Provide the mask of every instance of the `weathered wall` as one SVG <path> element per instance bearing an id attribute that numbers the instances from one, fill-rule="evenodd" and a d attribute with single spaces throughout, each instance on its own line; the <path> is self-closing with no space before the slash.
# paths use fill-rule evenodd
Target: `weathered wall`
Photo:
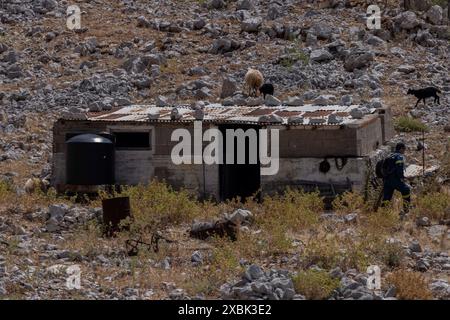
<path id="1" fill-rule="evenodd" d="M 336 165 L 334 157 L 327 160 L 330 165 L 330 171 L 326 173 L 319 172 L 319 164 L 325 159 L 319 158 L 280 158 L 279 169 L 277 174 L 269 176 L 261 176 L 261 185 L 264 192 L 270 193 L 274 191 L 281 190 L 286 187 L 299 185 L 304 181 L 323 183 L 332 183 L 345 184 L 349 180 L 355 190 L 359 190 L 363 187 L 367 169 L 367 165 L 366 158 L 347 158 L 347 163 L 339 170 Z M 341 158 L 338 158 L 338 165 L 341 165 Z"/>
<path id="2" fill-rule="evenodd" d="M 392 115 L 392 110 L 388 107 L 380 110 L 379 111 L 379 116 L 381 120 L 382 132 L 383 143 L 384 143 L 390 140 L 395 136 L 395 132 L 393 120 Z"/>

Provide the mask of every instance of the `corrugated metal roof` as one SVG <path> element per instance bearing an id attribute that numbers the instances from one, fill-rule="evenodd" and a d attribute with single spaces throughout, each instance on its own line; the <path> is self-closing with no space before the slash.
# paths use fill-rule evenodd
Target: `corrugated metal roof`
<path id="1" fill-rule="evenodd" d="M 294 116 L 303 118 L 302 122 L 295 125 L 337 125 L 355 123 L 362 120 L 353 118 L 349 115 L 351 110 L 360 106 L 356 105 L 348 106 L 333 105 L 323 106 L 311 105 L 295 106 L 297 107 L 285 106 L 274 107 L 262 106 L 257 107 L 249 106 L 224 106 L 220 104 L 209 104 L 204 109 L 204 122 L 219 123 L 239 123 L 258 124 L 271 122 L 260 118 L 262 117 L 266 118 L 275 115 L 281 118 L 281 124 L 285 125 L 289 124 L 289 118 Z M 158 107 L 154 105 L 133 105 L 114 109 L 108 111 L 94 112 L 89 112 L 81 117 L 74 115 L 65 115 L 64 119 L 69 120 L 105 121 L 112 122 L 179 122 L 183 123 L 195 121 L 194 114 L 194 109 L 189 106 L 177 106 L 181 118 L 177 120 L 171 120 L 171 114 L 173 107 Z M 343 121 L 332 121 L 329 117 L 334 114 Z M 376 109 L 371 109 L 369 113 L 374 113 Z"/>

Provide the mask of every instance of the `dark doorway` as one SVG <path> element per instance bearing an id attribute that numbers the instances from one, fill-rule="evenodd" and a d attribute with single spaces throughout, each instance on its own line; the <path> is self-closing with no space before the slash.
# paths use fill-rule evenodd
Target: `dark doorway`
<path id="1" fill-rule="evenodd" d="M 220 191 L 221 200 L 225 200 L 232 199 L 237 197 L 241 200 L 255 195 L 259 200 L 260 178 L 259 143 L 258 127 L 249 125 L 222 125 L 218 127 L 223 136 L 223 164 L 219 165 Z M 245 133 L 249 129 L 254 129 L 256 133 L 256 148 L 257 152 L 255 164 L 250 163 L 250 156 L 249 152 L 250 148 L 250 143 L 252 143 L 248 137 L 245 138 L 245 164 L 238 164 L 237 159 L 238 139 L 234 137 L 234 161 L 232 165 L 226 162 L 226 154 L 227 138 L 226 129 L 234 129 L 232 130 L 242 129 Z"/>

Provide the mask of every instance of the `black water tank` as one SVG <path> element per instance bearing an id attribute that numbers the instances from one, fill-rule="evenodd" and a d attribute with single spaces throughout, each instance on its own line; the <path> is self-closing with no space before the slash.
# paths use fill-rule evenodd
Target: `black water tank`
<path id="1" fill-rule="evenodd" d="M 66 183 L 74 185 L 111 185 L 115 183 L 114 173 L 115 169 L 114 164 L 114 143 L 110 140 L 99 135 L 91 134 L 80 134 L 66 141 L 67 146 L 66 161 Z"/>

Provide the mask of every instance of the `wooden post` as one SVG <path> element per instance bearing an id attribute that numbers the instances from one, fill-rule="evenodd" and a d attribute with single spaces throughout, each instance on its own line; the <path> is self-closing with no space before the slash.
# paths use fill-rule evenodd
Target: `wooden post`
<path id="1" fill-rule="evenodd" d="M 425 177 L 425 130 L 423 130 L 422 133 L 422 141 L 423 145 L 422 152 L 422 157 L 423 167 L 422 169 L 423 173 L 423 177 Z"/>

